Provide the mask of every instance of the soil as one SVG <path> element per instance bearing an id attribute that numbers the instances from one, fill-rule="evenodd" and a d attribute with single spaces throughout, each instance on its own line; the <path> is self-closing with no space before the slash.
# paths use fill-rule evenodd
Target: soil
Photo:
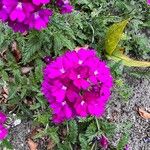
<path id="1" fill-rule="evenodd" d="M 130 85 L 133 90 L 133 95 L 128 102 L 124 102 L 119 98 L 117 93 L 114 91 L 112 94 L 112 98 L 109 104 L 108 105 L 106 114 L 106 118 L 112 120 L 117 124 L 115 125 L 121 126 L 122 123 L 128 122 L 132 123 L 132 126 L 130 136 L 129 144 L 130 150 L 149 150 L 150 146 L 150 140 L 148 140 L 150 137 L 150 121 L 147 120 L 142 118 L 138 113 L 137 108 L 142 107 L 148 110 L 150 110 L 150 79 L 143 78 L 137 79 L 134 77 L 132 77 L 126 73 L 125 78 L 126 83 Z M 26 142 L 27 136 L 31 129 L 31 126 L 32 122 L 28 122 L 26 123 L 22 123 L 12 129 L 11 130 L 10 134 L 12 138 L 11 137 L 11 142 L 15 149 L 16 150 L 29 150 L 28 145 Z M 118 143 L 120 136 L 121 138 L 121 133 L 117 131 L 117 133 L 114 137 L 112 143 L 114 146 Z M 45 150 L 41 148 L 40 148 L 38 149 Z"/>
<path id="2" fill-rule="evenodd" d="M 110 104 L 107 109 L 107 113 L 106 117 L 115 121 L 116 125 L 121 126 L 122 123 L 128 123 L 128 122 L 132 124 L 129 144 L 130 150 L 149 150 L 150 146 L 150 120 L 146 119 L 144 119 L 139 115 L 138 110 L 139 106 L 140 108 L 144 108 L 149 111 L 150 111 L 150 79 L 143 78 L 137 79 L 128 75 L 125 75 L 125 79 L 127 84 L 130 85 L 133 93 L 133 95 L 129 100 L 127 103 L 123 102 L 118 96 L 117 93 L 114 92 L 112 96 L 112 101 L 111 99 Z M 117 145 L 118 142 L 120 137 L 121 137 L 121 133 L 119 131 L 114 137 L 114 139 L 112 143 L 113 145 Z M 146 71 L 150 71 L 150 68 L 149 70 Z"/>

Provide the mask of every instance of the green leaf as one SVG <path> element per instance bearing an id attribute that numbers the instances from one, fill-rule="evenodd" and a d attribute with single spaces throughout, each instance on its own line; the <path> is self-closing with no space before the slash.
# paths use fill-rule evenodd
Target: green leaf
<path id="1" fill-rule="evenodd" d="M 80 144 L 81 148 L 81 150 L 89 150 L 90 149 L 89 144 L 87 140 L 87 139 L 84 134 L 80 134 L 79 137 Z"/>
<path id="2" fill-rule="evenodd" d="M 51 114 L 48 112 L 44 112 L 46 113 L 39 114 L 37 117 L 37 122 L 41 123 L 41 124 L 45 125 L 49 123 L 49 121 Z"/>
<path id="3" fill-rule="evenodd" d="M 129 19 L 122 21 L 118 23 L 114 23 L 108 30 L 106 34 L 106 38 L 105 43 L 106 52 L 110 55 L 112 55 L 112 54 L 115 50 L 117 48 L 118 44 L 120 41 L 122 37 L 123 33 L 124 30 L 129 21 Z"/>
<path id="4" fill-rule="evenodd" d="M 69 122 L 69 134 L 68 138 L 71 143 L 75 144 L 76 140 L 77 140 L 78 132 L 78 128 L 77 124 L 75 120 L 73 120 Z"/>
<path id="5" fill-rule="evenodd" d="M 57 146 L 59 147 L 56 149 L 61 150 L 71 150 L 69 146 L 70 143 L 66 141 L 62 143 L 59 143 Z"/>
<path id="6" fill-rule="evenodd" d="M 30 110 L 36 110 L 40 108 L 41 107 L 40 103 L 35 103 L 35 104 L 30 106 Z"/>
<path id="7" fill-rule="evenodd" d="M 6 71 L 4 70 L 2 70 L 1 73 L 2 78 L 4 81 L 8 81 L 9 79 L 9 77 Z"/>
<path id="8" fill-rule="evenodd" d="M 16 85 L 11 85 L 9 89 L 9 95 L 8 100 L 12 99 L 16 96 L 18 91 L 18 87 L 14 86 Z"/>
<path id="9" fill-rule="evenodd" d="M 68 38 L 68 37 L 64 35 L 60 32 L 56 33 L 54 35 L 54 50 L 56 54 L 60 54 L 59 50 L 60 51 L 63 47 L 65 47 L 69 49 L 74 49 L 75 47 L 74 42 L 69 39 Z"/>
<path id="10" fill-rule="evenodd" d="M 10 142 L 6 139 L 5 139 L 1 142 L 0 140 L 0 148 L 2 148 L 3 150 L 3 148 L 7 150 L 13 150 L 13 148 Z"/>
<path id="11" fill-rule="evenodd" d="M 119 62 L 117 61 L 122 61 L 123 64 L 129 67 L 150 67 L 150 62 L 144 61 L 138 61 L 130 58 L 124 54 L 123 53 L 122 51 L 115 51 L 112 56 L 109 56 L 107 57 L 113 60 Z"/>
<path id="12" fill-rule="evenodd" d="M 47 129 L 47 136 L 48 134 L 55 143 L 59 143 L 60 139 L 59 141 L 59 137 L 57 133 L 58 128 L 54 127 L 56 128 L 53 127 L 51 127 Z"/>
<path id="13" fill-rule="evenodd" d="M 123 21 L 118 23 L 114 23 L 108 30 L 107 34 L 106 35 L 105 45 L 107 54 L 108 54 L 108 58 L 113 59 L 113 60 L 119 62 L 117 61 L 122 61 L 123 64 L 129 67 L 150 67 L 150 62 L 143 61 L 139 61 L 132 59 L 125 55 L 123 53 L 118 47 L 118 43 L 119 43 L 123 35 L 123 32 L 125 28 L 129 21 L 129 19 Z"/>
<path id="14" fill-rule="evenodd" d="M 129 138 L 129 134 L 127 133 L 125 133 L 119 141 L 118 145 L 117 146 L 117 150 L 123 150 L 128 142 Z"/>
<path id="15" fill-rule="evenodd" d="M 59 137 L 57 133 L 58 128 L 54 127 L 56 128 L 52 127 L 49 127 L 45 129 L 46 130 L 41 131 L 37 134 L 34 136 L 34 139 L 40 138 L 45 136 L 49 136 L 54 142 L 58 144 L 60 142 Z"/>
<path id="16" fill-rule="evenodd" d="M 102 131 L 108 138 L 112 138 L 115 132 L 116 132 L 116 128 L 115 124 L 111 123 L 106 120 L 100 119 L 99 121 L 100 127 Z"/>
<path id="17" fill-rule="evenodd" d="M 41 50 L 42 45 L 42 41 L 43 41 L 40 36 L 42 35 L 38 32 L 32 32 L 33 33 L 28 36 L 28 43 L 24 48 L 23 46 L 22 52 L 23 50 L 22 56 L 23 54 L 23 60 L 22 60 L 24 64 L 32 60 L 32 56 L 33 57 L 37 54 L 36 52 Z"/>
<path id="18" fill-rule="evenodd" d="M 91 123 L 88 127 L 86 131 L 85 136 L 89 139 L 86 141 L 90 142 L 94 139 L 93 138 L 97 136 L 97 132 L 96 131 L 97 129 L 95 124 L 93 123 Z"/>

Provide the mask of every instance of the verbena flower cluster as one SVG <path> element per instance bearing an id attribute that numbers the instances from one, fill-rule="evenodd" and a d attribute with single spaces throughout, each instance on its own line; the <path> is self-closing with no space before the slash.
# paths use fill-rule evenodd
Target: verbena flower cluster
<path id="1" fill-rule="evenodd" d="M 22 33 L 31 29 L 42 30 L 40 29 L 46 28 L 49 21 L 52 16 L 53 12 L 51 9 L 44 8 L 45 4 L 48 4 L 52 1 L 50 0 L 1 0 L 0 3 L 0 18 L 2 21 L 3 22 L 8 22 L 8 25 L 16 32 L 20 32 Z M 69 0 L 56 0 L 55 5 L 59 8 L 61 13 L 63 14 L 72 12 L 73 8 L 73 6 L 71 6 Z"/>
<path id="2" fill-rule="evenodd" d="M 61 123 L 65 120 L 71 119 L 78 116 L 81 117 L 86 117 L 89 115 L 99 117 L 104 113 L 106 103 L 110 96 L 111 92 L 111 88 L 113 85 L 113 80 L 110 71 L 105 62 L 101 61 L 96 55 L 96 51 L 92 49 L 81 48 L 78 50 L 68 51 L 63 55 L 57 58 L 47 65 L 44 71 L 44 77 L 42 85 L 42 91 L 49 103 L 53 113 L 53 122 L 57 123 Z"/>
<path id="3" fill-rule="evenodd" d="M 8 130 L 4 127 L 4 123 L 5 123 L 7 119 L 6 120 L 6 115 L 4 113 L 0 112 L 0 141 L 6 138 L 7 134 L 8 134 Z"/>

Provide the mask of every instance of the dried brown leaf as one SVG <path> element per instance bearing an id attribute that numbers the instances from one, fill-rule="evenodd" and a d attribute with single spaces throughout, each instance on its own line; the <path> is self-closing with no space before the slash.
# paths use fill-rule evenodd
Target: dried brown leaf
<path id="1" fill-rule="evenodd" d="M 21 51 L 19 49 L 16 41 L 15 40 L 12 44 L 12 51 L 13 55 L 15 58 L 16 62 L 19 62 L 22 56 L 21 55 Z"/>
<path id="2" fill-rule="evenodd" d="M 34 142 L 34 141 L 29 138 L 27 142 L 30 150 L 37 150 L 38 144 Z"/>
<path id="3" fill-rule="evenodd" d="M 22 67 L 21 70 L 22 74 L 25 74 L 29 73 L 32 69 L 32 67 Z"/>
<path id="4" fill-rule="evenodd" d="M 85 45 L 82 47 L 77 47 L 76 46 L 75 51 L 77 51 L 82 48 L 87 49 L 89 48 L 89 45 Z"/>
<path id="5" fill-rule="evenodd" d="M 48 141 L 47 150 L 54 150 L 54 147 L 57 145 L 51 140 Z"/>
<path id="6" fill-rule="evenodd" d="M 150 119 L 150 113 L 146 111 L 142 108 L 139 108 L 138 113 L 139 111 L 140 116 L 145 119 Z"/>
<path id="7" fill-rule="evenodd" d="M 5 61 L 7 61 L 6 56 L 6 51 L 9 49 L 3 49 L 1 53 L 0 51 L 0 57 Z"/>
<path id="8" fill-rule="evenodd" d="M 8 96 L 9 92 L 7 87 L 5 86 L 3 86 L 0 90 L 0 104 L 6 104 L 8 99 Z"/>

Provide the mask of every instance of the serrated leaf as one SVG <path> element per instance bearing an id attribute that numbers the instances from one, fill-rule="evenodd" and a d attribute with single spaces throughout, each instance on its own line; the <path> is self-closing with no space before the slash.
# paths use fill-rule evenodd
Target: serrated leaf
<path id="1" fill-rule="evenodd" d="M 69 39 L 67 39 L 69 38 L 61 33 L 56 33 L 54 36 L 54 50 L 57 51 L 55 52 L 59 54 L 60 53 L 59 50 L 60 50 L 64 47 L 69 48 L 67 49 L 71 49 L 75 48 L 75 46 L 73 42 Z"/>
<path id="2" fill-rule="evenodd" d="M 60 139 L 59 141 L 59 135 L 58 137 L 57 130 L 59 129 L 52 127 L 50 128 L 48 128 L 47 131 L 47 136 L 48 134 L 55 143 L 59 143 Z"/>
<path id="3" fill-rule="evenodd" d="M 112 54 L 115 50 L 117 48 L 118 44 L 120 41 L 122 37 L 123 33 L 124 30 L 129 21 L 129 19 L 122 21 L 118 23 L 114 23 L 108 30 L 106 34 L 106 38 L 105 43 L 106 52 L 110 55 L 112 55 Z"/>
<path id="4" fill-rule="evenodd" d="M 85 136 L 89 139 L 86 141 L 90 142 L 94 139 L 93 138 L 97 136 L 97 132 L 96 131 L 97 129 L 95 124 L 93 123 L 91 123 L 88 127 L 86 131 Z"/>
<path id="5" fill-rule="evenodd" d="M 75 120 L 73 120 L 69 122 L 69 128 L 70 126 L 69 130 L 69 134 L 68 138 L 71 143 L 75 144 L 77 138 L 78 132 L 78 128 L 77 124 Z"/>
<path id="6" fill-rule="evenodd" d="M 2 70 L 1 73 L 2 78 L 4 81 L 8 81 L 9 79 L 9 77 L 6 71 L 4 70 Z"/>
<path id="7" fill-rule="evenodd" d="M 81 150 L 89 150 L 90 149 L 86 138 L 84 134 L 80 134 L 79 137 L 80 144 L 81 148 Z"/>
<path id="8" fill-rule="evenodd" d="M 115 124 L 111 123 L 106 120 L 99 120 L 100 127 L 102 131 L 106 136 L 106 137 L 111 138 L 112 138 L 112 137 L 114 134 L 116 130 L 116 128 Z"/>
<path id="9" fill-rule="evenodd" d="M 69 146 L 69 142 L 65 141 L 66 142 L 60 143 L 57 145 L 59 147 L 56 149 L 61 150 L 71 150 Z"/>
<path id="10" fill-rule="evenodd" d="M 37 116 L 37 120 L 38 122 L 43 124 L 44 125 L 48 124 L 49 122 L 50 116 L 51 116 L 49 112 L 44 112 L 46 113 L 43 113 Z"/>

